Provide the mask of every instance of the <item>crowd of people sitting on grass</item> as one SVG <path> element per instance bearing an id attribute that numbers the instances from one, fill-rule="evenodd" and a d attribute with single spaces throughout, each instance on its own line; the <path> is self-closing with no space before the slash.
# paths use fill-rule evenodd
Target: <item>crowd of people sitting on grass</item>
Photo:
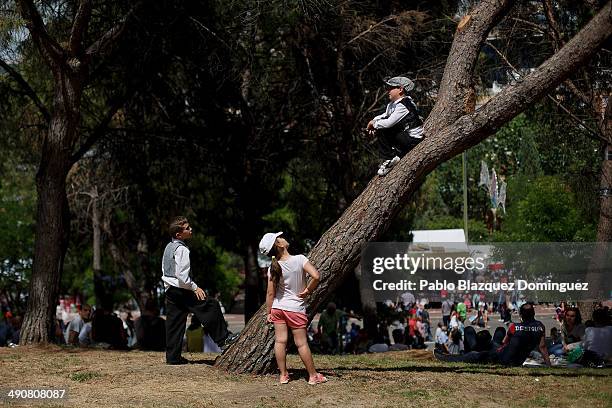
<path id="1" fill-rule="evenodd" d="M 519 309 L 520 321 L 496 328 L 493 335 L 487 330 L 476 331 L 473 326 L 464 325 L 465 317 L 462 313 L 461 303 L 453 307 L 449 327 L 445 326 L 443 322 L 438 323 L 435 336 L 436 340 L 434 355 L 439 360 L 450 362 L 486 363 L 491 362 L 507 365 L 529 365 L 582 366 L 601 367 L 612 364 L 612 320 L 610 309 L 600 303 L 594 305 L 592 316 L 587 322 L 583 323 L 579 308 L 575 306 L 568 306 L 564 303 L 557 310 L 556 317 L 560 327 L 551 327 L 550 336 L 546 337 L 545 326 L 536 319 L 534 304 L 524 302 Z"/>
<path id="2" fill-rule="evenodd" d="M 309 336 L 313 350 L 321 353 L 332 354 L 350 354 L 373 353 L 426 348 L 425 342 L 431 340 L 430 317 L 424 303 L 418 302 L 413 297 L 401 299 L 397 302 L 379 303 L 375 314 L 365 315 L 367 328 L 362 326 L 353 313 L 337 309 L 335 303 L 329 303 L 324 311 L 320 313 L 318 323 L 309 327 Z"/>
<path id="3" fill-rule="evenodd" d="M 150 351 L 166 351 L 166 320 L 160 316 L 160 311 L 154 299 L 148 299 L 138 318 L 133 319 L 131 311 L 127 309 L 113 310 L 112 305 L 104 304 L 96 309 L 87 304 L 76 306 L 76 313 L 69 314 L 58 312 L 55 321 L 55 330 L 52 342 L 61 346 L 88 348 L 98 348 L 116 350 L 123 350 L 136 349 Z M 196 317 L 191 315 L 184 338 L 183 345 L 184 351 L 197 352 L 221 352 L 219 348 L 203 330 Z M 0 347 L 17 347 L 20 339 L 20 332 L 22 320 L 21 316 L 13 316 L 8 305 L 4 305 L 0 317 Z"/>
<path id="4" fill-rule="evenodd" d="M 159 315 L 159 311 L 154 301 L 148 300 L 141 315 L 134 321 L 129 310 L 114 312 L 111 306 L 104 304 L 94 311 L 90 305 L 82 305 L 76 316 L 65 325 L 61 318 L 56 319 L 55 343 L 77 347 L 89 347 L 119 350 L 127 350 L 133 348 L 138 348 L 144 350 L 161 351 L 165 350 L 165 322 Z"/>
<path id="5" fill-rule="evenodd" d="M 489 330 L 489 307 L 484 303 L 472 309 L 472 304 L 444 299 L 441 306 L 442 318 L 432 330 L 430 315 L 425 302 L 419 302 L 406 293 L 395 302 L 378 303 L 376 313 L 365 317 L 367 329 L 354 313 L 339 309 L 332 302 L 320 313 L 318 321 L 309 327 L 309 340 L 313 351 L 330 354 L 361 354 L 426 348 L 426 342 L 435 343 L 435 357 L 443 361 L 484 363 L 491 362 L 512 365 L 604 366 L 612 364 L 612 317 L 609 307 L 597 303 L 588 319 L 584 319 L 579 308 L 565 302 L 556 307 L 554 317 L 558 325 L 550 328 L 547 337 L 546 328 L 537 318 L 534 305 L 522 302 L 513 323 L 513 306 L 497 307 L 504 325 L 495 329 L 492 334 Z M 133 320 L 130 311 L 113 312 L 109 306 L 103 306 L 94 311 L 89 305 L 83 305 L 76 316 L 65 325 L 61 317 L 56 320 L 55 343 L 71 346 L 104 348 L 122 350 L 137 348 L 142 350 L 165 351 L 165 323 L 154 300 L 148 300 L 138 319 Z M 184 341 L 185 351 L 221 352 L 214 342 L 208 341 L 195 315 L 189 322 Z M 18 344 L 22 318 L 14 315 L 5 306 L 0 317 L 0 346 L 14 346 Z"/>
<path id="6" fill-rule="evenodd" d="M 131 311 L 125 310 L 114 312 L 109 305 L 103 305 L 95 310 L 88 304 L 83 305 L 71 316 L 66 315 L 66 321 L 59 312 L 55 319 L 55 331 L 51 341 L 60 345 L 75 347 L 91 347 L 120 350 L 135 348 L 144 350 L 161 351 L 165 350 L 165 321 L 161 316 L 154 300 L 149 300 L 137 319 L 133 321 Z M 14 316 L 7 304 L 3 305 L 0 317 L 0 347 L 18 347 L 22 322 L 22 317 L 18 315 Z"/>

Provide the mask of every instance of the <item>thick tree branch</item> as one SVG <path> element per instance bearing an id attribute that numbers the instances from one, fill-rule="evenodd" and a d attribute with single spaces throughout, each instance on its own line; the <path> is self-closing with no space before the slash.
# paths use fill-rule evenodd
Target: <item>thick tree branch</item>
<path id="1" fill-rule="evenodd" d="M 18 0 L 19 10 L 22 17 L 26 22 L 29 31 L 35 43 L 44 57 L 49 66 L 54 66 L 61 65 L 62 61 L 62 56 L 64 53 L 64 49 L 48 34 L 43 21 L 37 9 L 32 0 Z"/>
<path id="2" fill-rule="evenodd" d="M 464 16 L 458 25 L 455 36 L 448 58 L 438 94 L 438 100 L 430 115 L 434 120 L 428 120 L 425 125 L 426 134 L 432 134 L 456 120 L 460 116 L 472 110 L 475 99 L 473 87 L 473 72 L 483 43 L 490 31 L 510 9 L 515 2 L 512 0 L 483 0 L 468 14 Z"/>
<path id="3" fill-rule="evenodd" d="M 3 60 L 0 58 L 0 66 L 14 79 L 23 91 L 32 101 L 36 106 L 44 118 L 47 123 L 50 122 L 50 114 L 45 106 L 36 93 L 26 80 L 15 70 Z"/>
<path id="4" fill-rule="evenodd" d="M 81 0 L 75 18 L 71 31 L 69 42 L 70 50 L 73 56 L 77 56 L 81 53 L 83 37 L 87 29 L 91 15 L 92 9 L 92 4 L 91 0 Z"/>

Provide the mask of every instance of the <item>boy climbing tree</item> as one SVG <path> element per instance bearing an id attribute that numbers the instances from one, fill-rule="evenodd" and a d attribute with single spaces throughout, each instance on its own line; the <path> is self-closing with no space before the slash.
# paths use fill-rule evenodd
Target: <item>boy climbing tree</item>
<path id="1" fill-rule="evenodd" d="M 414 83 L 406 77 L 399 76 L 385 80 L 388 91 L 390 101 L 384 113 L 375 117 L 368 123 L 367 128 L 369 134 L 378 136 L 381 157 L 385 160 L 378 170 L 378 176 L 385 176 L 399 160 L 423 139 L 423 122 L 420 117 L 418 109 L 412 99 L 408 94 L 414 87 Z"/>

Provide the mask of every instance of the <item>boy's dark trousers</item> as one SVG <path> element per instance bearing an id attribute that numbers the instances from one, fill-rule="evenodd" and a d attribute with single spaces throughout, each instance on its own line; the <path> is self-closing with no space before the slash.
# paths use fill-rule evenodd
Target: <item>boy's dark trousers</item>
<path id="1" fill-rule="evenodd" d="M 379 150 L 381 158 L 385 160 L 391 159 L 395 156 L 402 157 L 416 146 L 423 138 L 416 138 L 409 136 L 409 132 L 407 131 L 395 133 L 391 130 L 383 129 L 377 131 L 379 132 L 378 138 Z"/>
<path id="2" fill-rule="evenodd" d="M 178 363 L 181 359 L 181 353 L 183 338 L 186 328 L 187 313 L 193 312 L 202 325 L 204 330 L 218 345 L 222 345 L 224 341 L 229 335 L 226 322 L 223 316 L 219 303 L 214 299 L 198 300 L 193 291 L 170 286 L 166 291 L 166 306 L 167 310 L 166 323 L 166 363 Z"/>

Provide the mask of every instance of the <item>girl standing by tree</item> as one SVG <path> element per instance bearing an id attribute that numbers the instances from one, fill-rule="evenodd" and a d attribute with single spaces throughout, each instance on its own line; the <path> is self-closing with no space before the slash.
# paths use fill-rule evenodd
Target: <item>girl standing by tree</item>
<path id="1" fill-rule="evenodd" d="M 282 232 L 265 234 L 258 245 L 261 253 L 272 257 L 272 263 L 269 269 L 266 302 L 268 314 L 268 322 L 274 323 L 275 333 L 275 356 L 280 372 L 280 384 L 287 384 L 290 380 L 286 365 L 286 351 L 288 336 L 288 328 L 291 329 L 295 345 L 309 375 L 308 383 L 312 385 L 327 382 L 326 378 L 315 370 L 314 362 L 308 345 L 306 329 L 308 322 L 304 300 L 316 287 L 319 282 L 319 273 L 304 255 L 293 256 L 288 251 L 289 244 L 286 239 L 282 237 Z M 306 285 L 306 275 L 310 276 L 310 282 Z"/>

